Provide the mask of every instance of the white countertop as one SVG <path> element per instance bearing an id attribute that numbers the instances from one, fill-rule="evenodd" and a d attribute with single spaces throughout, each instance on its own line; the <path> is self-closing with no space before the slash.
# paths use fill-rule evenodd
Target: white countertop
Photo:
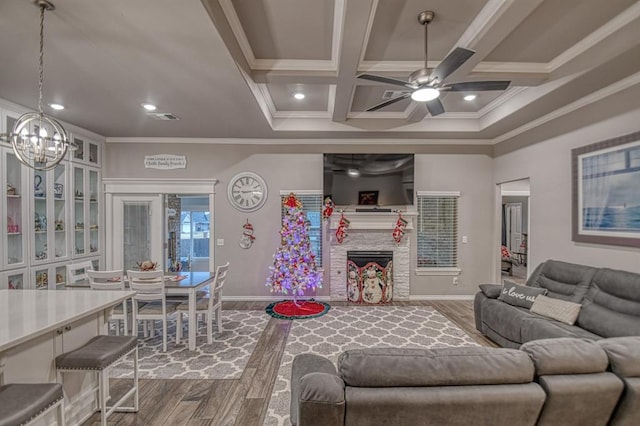
<path id="1" fill-rule="evenodd" d="M 61 327 L 115 305 L 132 296 L 135 292 L 127 291 L 103 291 L 69 290 L 64 291 L 48 290 L 0 290 L 0 352 Z"/>

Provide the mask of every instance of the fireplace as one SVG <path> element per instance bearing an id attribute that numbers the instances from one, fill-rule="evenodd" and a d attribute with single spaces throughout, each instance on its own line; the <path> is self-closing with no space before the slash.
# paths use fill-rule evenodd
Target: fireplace
<path id="1" fill-rule="evenodd" d="M 393 251 L 347 251 L 347 297 L 349 302 L 363 304 L 383 304 L 391 302 L 393 297 Z"/>

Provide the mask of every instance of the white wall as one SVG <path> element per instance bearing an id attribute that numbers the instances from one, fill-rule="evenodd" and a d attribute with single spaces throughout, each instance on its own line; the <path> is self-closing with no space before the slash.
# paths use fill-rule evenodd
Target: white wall
<path id="1" fill-rule="evenodd" d="M 225 239 L 225 246 L 215 248 L 215 263 L 220 264 L 229 260 L 232 266 L 225 292 L 226 297 L 254 299 L 271 296 L 265 283 L 272 257 L 279 245 L 280 213 L 279 191 L 284 190 L 322 190 L 323 170 L 322 146 L 304 147 L 277 145 L 278 141 L 267 140 L 263 143 L 251 145 L 177 144 L 115 143 L 107 144 L 104 177 L 113 178 L 204 178 L 221 180 L 216 188 L 214 220 L 215 224 L 215 238 Z M 461 285 L 453 286 L 451 277 L 414 276 L 416 259 L 412 259 L 411 293 L 415 296 L 438 295 L 475 294 L 478 283 L 489 282 L 491 275 L 491 231 L 493 212 L 492 158 L 483 154 L 417 154 L 415 159 L 416 177 L 416 190 L 461 191 L 460 206 L 460 234 L 469 236 L 469 243 L 460 246 Z M 230 178 L 240 171 L 252 171 L 262 176 L 268 184 L 269 195 L 266 204 L 256 212 L 242 215 L 227 202 L 226 186 Z M 187 156 L 187 168 L 167 171 L 143 168 L 144 156 L 153 154 L 182 154 Z M 240 249 L 238 243 L 246 219 L 254 226 L 255 243 L 249 250 Z M 340 146 L 350 152 L 362 152 L 363 148 L 371 152 L 407 152 L 406 147 L 400 148 L 396 146 L 376 147 Z M 318 291 L 317 296 L 329 295 L 329 280 L 325 280 L 325 288 Z M 411 239 L 412 248 L 415 253 L 415 238 Z M 457 152 L 460 147 L 452 147 L 450 152 Z M 329 264 L 324 276 L 330 276 Z M 425 147 L 416 147 L 417 153 Z"/>
<path id="2" fill-rule="evenodd" d="M 545 259 L 556 259 L 595 266 L 622 269 L 640 273 L 640 249 L 580 243 L 573 243 L 571 233 L 571 149 L 638 131 L 639 127 L 640 108 L 624 114 L 504 155 L 494 159 L 494 184 L 530 177 L 530 205 L 529 272 Z"/>

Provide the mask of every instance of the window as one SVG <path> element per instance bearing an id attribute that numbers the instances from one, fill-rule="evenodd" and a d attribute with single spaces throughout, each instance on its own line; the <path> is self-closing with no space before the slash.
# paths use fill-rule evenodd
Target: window
<path id="1" fill-rule="evenodd" d="M 180 254 L 181 260 L 187 261 L 194 258 L 209 258 L 209 231 L 210 227 L 209 212 L 196 210 L 181 210 L 181 217 Z"/>
<path id="2" fill-rule="evenodd" d="M 434 273 L 455 274 L 459 273 L 457 254 L 458 206 L 459 192 L 419 192 L 417 199 L 418 208 L 417 251 L 417 267 L 425 273 Z"/>
<path id="3" fill-rule="evenodd" d="M 281 198 L 281 221 L 284 216 L 285 210 L 282 203 L 287 195 L 292 192 L 296 195 L 297 199 L 303 204 L 303 210 L 309 223 L 309 234 L 311 249 L 315 256 L 316 263 L 317 267 L 322 267 L 322 218 L 321 214 L 323 205 L 322 193 L 319 191 L 281 191 L 280 196 Z"/>

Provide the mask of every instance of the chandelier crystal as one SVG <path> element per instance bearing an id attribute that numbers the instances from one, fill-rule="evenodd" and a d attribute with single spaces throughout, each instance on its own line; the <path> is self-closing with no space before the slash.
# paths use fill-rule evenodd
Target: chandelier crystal
<path id="1" fill-rule="evenodd" d="M 43 83 L 44 69 L 43 65 L 44 49 L 44 12 L 54 10 L 55 6 L 47 0 L 37 0 L 33 2 L 40 8 L 40 44 L 39 67 L 39 89 L 38 112 L 31 112 L 21 115 L 15 123 L 11 132 L 2 135 L 2 139 L 10 142 L 17 157 L 23 164 L 36 170 L 50 170 L 56 167 L 64 158 L 69 148 L 75 147 L 70 141 L 71 137 L 57 120 L 43 113 Z"/>

